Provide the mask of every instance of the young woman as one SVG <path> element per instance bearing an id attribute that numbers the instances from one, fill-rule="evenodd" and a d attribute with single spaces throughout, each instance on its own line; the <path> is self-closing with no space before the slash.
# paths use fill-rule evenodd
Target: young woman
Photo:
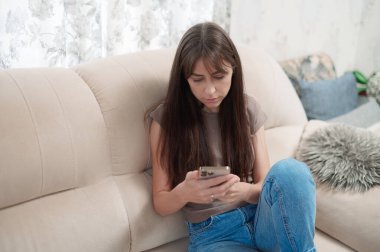
<path id="1" fill-rule="evenodd" d="M 188 251 L 252 251 L 256 250 L 271 251 L 315 251 L 313 240 L 315 217 L 315 186 L 308 167 L 304 164 L 293 159 L 287 159 L 279 162 L 270 169 L 263 125 L 266 117 L 255 100 L 244 94 L 242 67 L 238 53 L 232 41 L 222 28 L 213 23 L 203 23 L 191 27 L 184 35 L 177 49 L 171 72 L 167 95 L 163 103 L 150 113 L 152 120 L 150 132 L 153 172 L 153 199 L 155 210 L 163 216 L 182 210 L 187 221 L 190 239 Z M 210 166 L 231 166 L 231 174 L 208 179 L 200 179 L 198 168 L 205 165 Z"/>

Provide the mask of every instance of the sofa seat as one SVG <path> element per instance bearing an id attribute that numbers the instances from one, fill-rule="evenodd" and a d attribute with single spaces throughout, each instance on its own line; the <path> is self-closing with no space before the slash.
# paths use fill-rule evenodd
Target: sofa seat
<path id="1" fill-rule="evenodd" d="M 128 218 L 118 189 L 111 176 L 94 184 L 49 195 L 0 210 L 0 251 L 79 251 L 130 251 L 130 239 L 129 224 Z"/>
<path id="2" fill-rule="evenodd" d="M 322 251 L 347 252 L 351 252 L 356 251 L 343 244 L 322 232 L 317 229 L 315 235 L 315 240 L 317 251 Z M 171 252 L 186 251 L 188 241 L 187 237 L 182 239 L 178 240 L 158 247 L 150 250 L 145 251 L 147 252 Z"/>

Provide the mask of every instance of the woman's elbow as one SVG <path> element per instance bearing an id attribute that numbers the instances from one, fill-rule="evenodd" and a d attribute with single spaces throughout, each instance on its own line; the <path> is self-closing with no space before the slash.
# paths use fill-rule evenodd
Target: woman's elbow
<path id="1" fill-rule="evenodd" d="M 153 206 L 156 213 L 163 217 L 170 215 L 170 213 L 158 202 L 156 201 L 158 200 L 153 200 Z"/>

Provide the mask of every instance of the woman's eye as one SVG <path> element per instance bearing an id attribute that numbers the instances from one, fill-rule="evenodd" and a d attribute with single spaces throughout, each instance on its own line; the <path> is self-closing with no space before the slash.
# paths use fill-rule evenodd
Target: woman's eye
<path id="1" fill-rule="evenodd" d="M 220 76 L 214 76 L 215 79 L 220 80 L 224 78 L 226 76 L 222 75 Z"/>
<path id="2" fill-rule="evenodd" d="M 193 79 L 193 82 L 201 82 L 203 80 L 201 79 Z"/>

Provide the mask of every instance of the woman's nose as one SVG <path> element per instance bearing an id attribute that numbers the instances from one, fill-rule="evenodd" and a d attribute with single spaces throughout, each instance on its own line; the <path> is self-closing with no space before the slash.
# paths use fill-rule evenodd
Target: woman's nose
<path id="1" fill-rule="evenodd" d="M 205 89 L 205 93 L 208 95 L 210 95 L 214 94 L 216 90 L 215 86 L 211 83 L 209 84 L 207 84 Z"/>

